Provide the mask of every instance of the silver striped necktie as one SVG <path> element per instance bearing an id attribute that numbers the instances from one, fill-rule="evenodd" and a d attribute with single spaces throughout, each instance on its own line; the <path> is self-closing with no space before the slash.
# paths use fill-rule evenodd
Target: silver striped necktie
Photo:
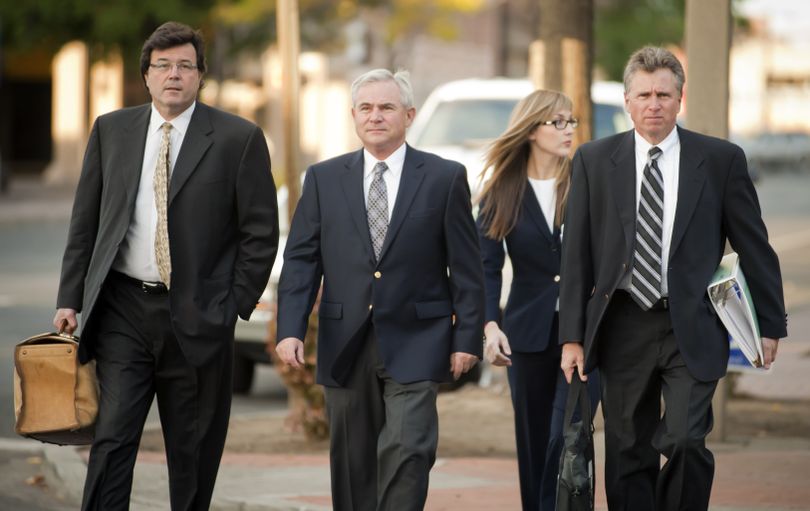
<path id="1" fill-rule="evenodd" d="M 662 297 L 662 248 L 664 201 L 663 176 L 657 162 L 663 150 L 654 145 L 648 152 L 648 160 L 644 169 L 637 217 L 634 256 L 630 290 L 631 296 L 644 311 L 649 309 Z"/>
<path id="2" fill-rule="evenodd" d="M 379 260 L 382 248 L 387 231 L 389 221 L 388 216 L 388 199 L 386 183 L 383 178 L 383 174 L 388 168 L 385 162 L 378 162 L 373 169 L 373 178 L 369 189 L 367 209 L 367 217 L 371 239 L 375 256 L 375 260 Z"/>

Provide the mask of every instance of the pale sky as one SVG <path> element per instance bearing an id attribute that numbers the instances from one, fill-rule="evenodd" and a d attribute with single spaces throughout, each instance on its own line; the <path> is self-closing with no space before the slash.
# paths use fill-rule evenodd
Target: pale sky
<path id="1" fill-rule="evenodd" d="M 776 37 L 796 41 L 810 42 L 810 0 L 743 0 L 736 5 L 741 14 L 749 16 L 762 17 L 768 20 L 769 32 Z"/>

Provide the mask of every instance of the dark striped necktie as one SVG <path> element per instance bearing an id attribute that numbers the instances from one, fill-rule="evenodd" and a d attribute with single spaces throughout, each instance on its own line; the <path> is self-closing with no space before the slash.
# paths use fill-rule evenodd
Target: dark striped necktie
<path id="1" fill-rule="evenodd" d="M 660 148 L 653 146 L 648 153 L 648 161 L 644 168 L 637 216 L 634 259 L 631 281 L 630 292 L 633 298 L 643 310 L 649 310 L 662 296 L 662 249 L 664 202 L 663 175 L 656 161 L 662 153 Z"/>

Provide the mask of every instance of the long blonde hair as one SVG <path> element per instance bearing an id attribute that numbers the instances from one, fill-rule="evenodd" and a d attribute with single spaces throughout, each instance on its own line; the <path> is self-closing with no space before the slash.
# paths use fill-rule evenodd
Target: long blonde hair
<path id="1" fill-rule="evenodd" d="M 492 239 L 501 240 L 509 234 L 517 222 L 527 184 L 527 167 L 531 149 L 529 137 L 542 121 L 551 120 L 560 110 L 572 110 L 572 100 L 561 92 L 545 90 L 536 90 L 519 102 L 513 110 L 507 128 L 502 135 L 492 142 L 486 154 L 483 175 L 488 169 L 492 168 L 492 176 L 485 184 L 479 198 L 481 205 L 480 213 L 484 222 L 486 236 Z M 554 225 L 558 227 L 562 224 L 564 211 L 570 185 L 570 172 L 571 163 L 569 157 L 558 157 L 555 162 L 553 175 L 556 181 L 556 203 Z"/>

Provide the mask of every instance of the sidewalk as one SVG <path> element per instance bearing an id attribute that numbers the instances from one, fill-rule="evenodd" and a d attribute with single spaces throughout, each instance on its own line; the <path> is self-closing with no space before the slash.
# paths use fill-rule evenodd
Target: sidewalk
<path id="1" fill-rule="evenodd" d="M 733 442 L 711 445 L 716 459 L 716 473 L 710 509 L 714 511 L 810 510 L 810 487 L 807 483 L 807 475 L 810 471 L 810 439 L 753 440 L 745 442 Z M 326 455 L 271 455 L 226 453 L 223 459 L 211 509 L 219 511 L 326 511 L 330 509 L 328 460 Z M 438 459 L 431 475 L 431 486 L 426 510 L 431 511 L 467 510 L 471 511 L 520 510 L 516 462 L 512 459 L 482 458 Z M 165 460 L 161 454 L 141 453 L 136 467 L 131 509 L 136 511 L 168 509 L 168 489 Z M 76 503 L 80 501 L 85 465 L 82 451 L 68 447 L 41 446 L 47 464 L 46 481 L 58 488 L 65 501 Z M 599 464 L 597 472 L 597 509 L 607 510 L 603 490 L 603 435 L 598 431 L 595 439 Z"/>

